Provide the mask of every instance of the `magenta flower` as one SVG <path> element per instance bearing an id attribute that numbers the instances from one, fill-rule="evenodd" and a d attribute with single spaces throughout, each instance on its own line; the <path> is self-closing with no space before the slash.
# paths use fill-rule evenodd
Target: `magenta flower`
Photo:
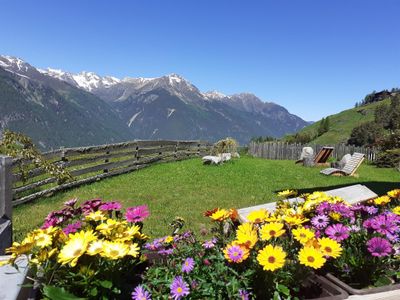
<path id="1" fill-rule="evenodd" d="M 185 282 L 181 276 L 176 276 L 178 277 L 175 277 L 171 285 L 170 284 L 171 295 L 174 300 L 178 300 L 184 297 L 185 296 L 189 295 L 190 291 L 188 284 Z"/>
<path id="2" fill-rule="evenodd" d="M 69 200 L 65 202 L 64 201 L 64 206 L 70 207 L 73 208 L 77 201 L 77 198 L 75 198 L 70 200 Z"/>
<path id="3" fill-rule="evenodd" d="M 112 202 L 106 202 L 99 206 L 99 210 L 106 211 L 117 211 L 121 210 L 122 206 L 123 205 L 119 202 L 115 201 L 110 201 Z"/>
<path id="4" fill-rule="evenodd" d="M 127 221 L 133 223 L 141 222 L 149 216 L 149 211 L 147 205 L 142 205 L 140 206 L 139 206 L 127 208 L 127 211 L 125 215 Z"/>
<path id="5" fill-rule="evenodd" d="M 190 273 L 194 268 L 195 264 L 195 262 L 193 258 L 190 257 L 186 259 L 185 260 L 182 266 L 182 272 L 186 273 Z"/>
<path id="6" fill-rule="evenodd" d="M 349 229 L 345 226 L 341 224 L 335 224 L 328 226 L 325 231 L 325 234 L 329 236 L 331 238 L 339 242 L 348 238 L 349 236 Z"/>
<path id="7" fill-rule="evenodd" d="M 374 237 L 367 242 L 368 251 L 370 252 L 372 256 L 381 257 L 390 255 L 392 251 L 392 247 L 390 243 L 386 239 L 378 237 Z"/>
<path id="8" fill-rule="evenodd" d="M 132 294 L 132 299 L 135 300 L 151 300 L 151 294 L 140 285 L 138 286 L 137 286 Z"/>
<path id="9" fill-rule="evenodd" d="M 99 206 L 101 206 L 103 203 L 101 199 L 91 199 L 93 200 L 88 200 L 84 202 L 81 206 L 83 213 L 86 215 L 90 213 L 98 210 Z"/>
<path id="10" fill-rule="evenodd" d="M 325 215 L 321 214 L 318 215 L 314 216 L 311 220 L 312 225 L 318 229 L 322 229 L 329 225 L 329 217 Z"/>
<path id="11" fill-rule="evenodd" d="M 250 299 L 250 295 L 249 294 L 246 290 L 240 289 L 239 290 L 239 294 L 240 300 L 248 300 Z"/>
<path id="12" fill-rule="evenodd" d="M 70 224 L 67 225 L 63 230 L 63 232 L 67 235 L 71 234 L 69 233 L 74 233 L 78 231 L 81 227 L 81 225 L 82 225 L 80 221 L 77 221 L 77 222 Z"/>

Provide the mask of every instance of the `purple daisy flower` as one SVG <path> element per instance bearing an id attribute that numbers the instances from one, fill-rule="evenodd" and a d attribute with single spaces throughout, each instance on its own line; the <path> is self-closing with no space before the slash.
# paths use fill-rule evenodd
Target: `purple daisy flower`
<path id="1" fill-rule="evenodd" d="M 147 205 L 142 205 L 140 206 L 139 206 L 127 208 L 127 211 L 125 215 L 127 221 L 133 223 L 141 222 L 145 219 L 150 215 Z"/>
<path id="2" fill-rule="evenodd" d="M 170 249 L 162 249 L 157 252 L 159 254 L 164 256 L 168 256 L 172 254 L 173 254 L 174 250 L 173 248 L 168 248 Z"/>
<path id="3" fill-rule="evenodd" d="M 193 258 L 190 257 L 186 259 L 185 260 L 182 266 L 182 272 L 186 273 L 190 273 L 194 268 L 195 262 Z"/>
<path id="4" fill-rule="evenodd" d="M 318 215 L 314 216 L 311 220 L 312 225 L 318 229 L 322 229 L 329 225 L 329 217 L 325 215 L 321 214 Z"/>
<path id="5" fill-rule="evenodd" d="M 371 215 L 376 214 L 378 212 L 378 208 L 373 206 L 364 206 L 364 211 Z"/>
<path id="6" fill-rule="evenodd" d="M 239 294 L 240 300 L 248 300 L 250 299 L 250 295 L 246 290 L 240 289 L 239 290 Z"/>
<path id="7" fill-rule="evenodd" d="M 132 294 L 132 299 L 135 300 L 151 300 L 151 294 L 140 285 L 135 288 L 133 293 Z"/>
<path id="8" fill-rule="evenodd" d="M 102 204 L 99 208 L 100 210 L 105 211 L 117 211 L 121 210 L 122 206 L 123 205 L 119 202 L 115 201 L 110 201 L 112 202 L 107 202 Z"/>
<path id="9" fill-rule="evenodd" d="M 383 238 L 378 237 L 374 237 L 367 242 L 368 251 L 370 252 L 372 256 L 381 257 L 390 255 L 392 251 L 392 247 L 390 243 L 390 242 Z"/>
<path id="10" fill-rule="evenodd" d="M 328 212 L 330 209 L 330 204 L 327 202 L 322 202 L 316 209 L 317 213 L 321 215 Z"/>
<path id="11" fill-rule="evenodd" d="M 203 247 L 206 249 L 211 249 L 215 247 L 217 240 L 218 239 L 214 238 L 213 239 L 206 241 L 203 243 Z"/>
<path id="12" fill-rule="evenodd" d="M 380 233 L 384 235 L 390 234 L 394 234 L 395 232 L 399 231 L 399 226 L 397 226 L 396 218 L 393 218 L 393 216 L 389 215 L 382 214 L 377 216 L 372 219 L 370 224 L 371 228 Z"/>
<path id="13" fill-rule="evenodd" d="M 188 284 L 185 282 L 181 276 L 176 276 L 178 277 L 175 277 L 171 285 L 170 284 L 171 295 L 174 300 L 178 300 L 184 297 L 185 296 L 189 295 L 190 291 Z"/>
<path id="14" fill-rule="evenodd" d="M 348 238 L 349 236 L 349 229 L 345 226 L 341 224 L 335 224 L 328 226 L 325 231 L 325 234 L 329 236 L 331 238 L 339 242 Z"/>

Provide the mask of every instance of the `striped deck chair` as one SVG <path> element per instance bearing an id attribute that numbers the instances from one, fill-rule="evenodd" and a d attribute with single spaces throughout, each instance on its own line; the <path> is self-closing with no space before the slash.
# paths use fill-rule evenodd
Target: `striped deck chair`
<path id="1" fill-rule="evenodd" d="M 321 174 L 328 175 L 335 175 L 342 176 L 340 175 L 347 176 L 353 176 L 363 161 L 365 157 L 365 154 L 355 152 L 352 156 L 351 158 L 345 165 L 342 169 L 332 168 L 327 168 L 323 170 L 320 171 Z"/>

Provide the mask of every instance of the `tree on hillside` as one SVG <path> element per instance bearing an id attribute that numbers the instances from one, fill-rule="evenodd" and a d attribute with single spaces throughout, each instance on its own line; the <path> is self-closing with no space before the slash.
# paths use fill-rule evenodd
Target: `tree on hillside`
<path id="1" fill-rule="evenodd" d="M 389 127 L 390 119 L 388 116 L 390 116 L 390 107 L 387 105 L 382 103 L 376 107 L 374 114 L 374 121 L 381 126 L 386 129 Z"/>
<path id="2" fill-rule="evenodd" d="M 400 95 L 398 94 L 392 98 L 391 101 L 390 108 L 389 125 L 389 129 L 394 130 L 392 131 L 400 129 Z"/>
<path id="3" fill-rule="evenodd" d="M 330 122 L 329 117 L 325 117 L 327 118 L 322 118 L 322 120 L 321 120 L 318 128 L 317 131 L 318 136 L 320 136 L 325 133 L 329 131 L 330 126 Z"/>
<path id="4" fill-rule="evenodd" d="M 367 122 L 360 125 L 354 128 L 353 129 L 351 133 L 350 137 L 348 141 L 348 144 L 358 146 L 373 145 L 377 143 L 382 137 L 384 133 L 382 127 L 373 121 L 369 122 Z"/>

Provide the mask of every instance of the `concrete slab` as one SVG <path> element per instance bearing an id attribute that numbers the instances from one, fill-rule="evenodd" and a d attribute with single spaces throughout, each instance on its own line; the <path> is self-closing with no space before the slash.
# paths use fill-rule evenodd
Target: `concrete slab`
<path id="1" fill-rule="evenodd" d="M 16 270 L 16 269 L 10 265 L 0 266 L 0 300 L 15 300 L 30 299 L 29 294 L 32 288 L 22 287 L 20 286 L 27 283 L 25 282 L 28 271 L 28 262 L 26 258 L 19 258 L 16 262 L 20 270 Z M 10 256 L 0 256 L 0 261 L 8 260 Z"/>
<path id="2" fill-rule="evenodd" d="M 366 187 L 366 186 L 359 184 L 354 185 L 336 189 L 325 191 L 324 192 L 331 196 L 337 196 L 342 198 L 351 204 L 359 203 L 378 197 L 378 195 Z M 246 223 L 248 214 L 253 211 L 261 209 L 265 209 L 272 212 L 276 209 L 276 202 L 269 203 L 258 205 L 250 207 L 238 209 L 239 220 Z M 298 197 L 287 199 L 291 202 L 302 202 L 305 200 Z"/>

